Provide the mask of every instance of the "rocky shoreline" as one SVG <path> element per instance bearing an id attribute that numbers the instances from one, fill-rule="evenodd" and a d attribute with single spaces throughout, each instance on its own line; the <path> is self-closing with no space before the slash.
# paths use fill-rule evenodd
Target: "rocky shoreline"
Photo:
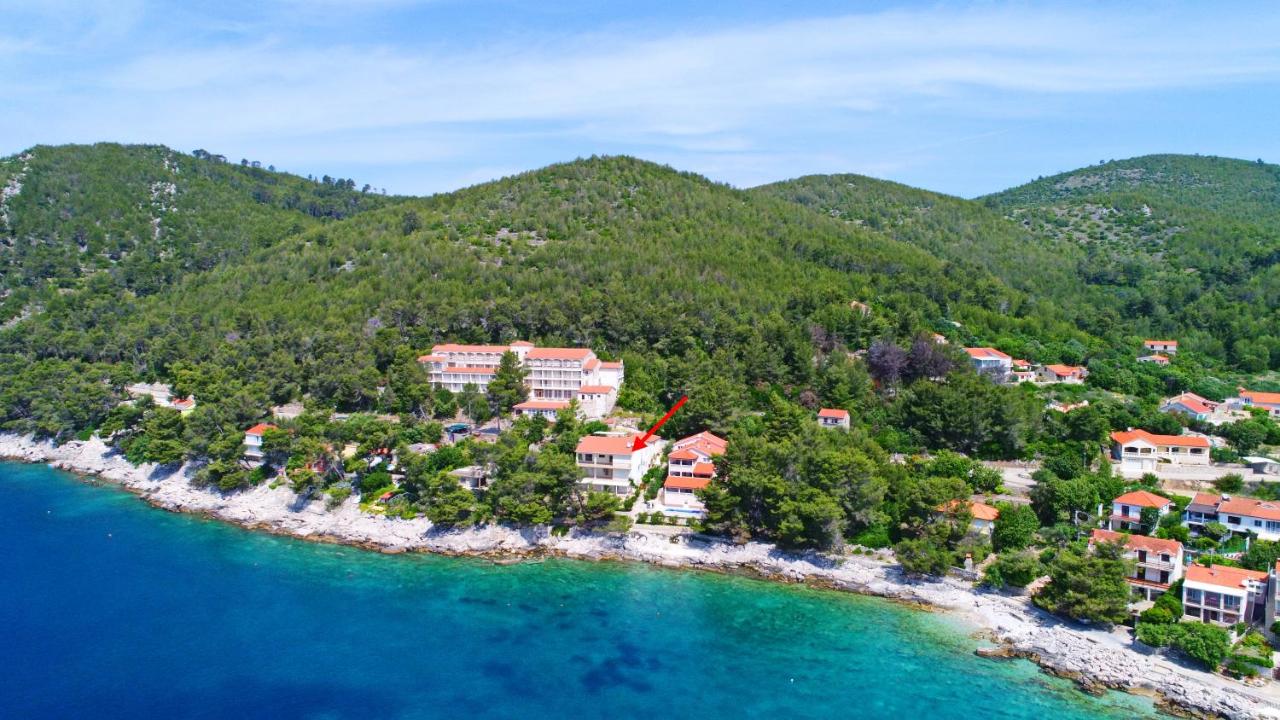
<path id="1" fill-rule="evenodd" d="M 1073 679 L 1086 690 L 1114 689 L 1155 696 L 1163 709 L 1188 716 L 1280 720 L 1280 692 L 1274 684 L 1253 687 L 1189 667 L 1158 652 L 1145 652 L 1122 636 L 1105 631 L 1069 625 L 1035 608 L 1025 598 L 975 590 L 970 583 L 954 578 L 926 581 L 906 578 L 896 566 L 867 556 L 830 556 L 818 553 L 788 553 L 764 543 L 732 544 L 663 527 L 640 527 L 622 536 L 576 531 L 554 536 L 547 528 L 519 529 L 491 526 L 458 531 L 439 531 L 425 519 L 397 520 L 362 513 L 352 499 L 330 511 L 321 500 L 301 501 L 289 488 L 264 486 L 228 495 L 190 485 L 187 467 L 169 473 L 150 466 L 134 466 L 96 438 L 57 446 L 22 436 L 0 433 L 0 457 L 38 463 L 115 482 L 153 505 L 173 511 L 195 513 L 246 527 L 309 540 L 347 544 L 385 552 L 427 552 L 506 559 L 551 555 L 578 559 L 640 561 L 668 567 L 749 573 L 773 580 L 805 583 L 888 598 L 955 613 L 1000 647 L 983 655 L 1030 658 L 1048 672 Z"/>

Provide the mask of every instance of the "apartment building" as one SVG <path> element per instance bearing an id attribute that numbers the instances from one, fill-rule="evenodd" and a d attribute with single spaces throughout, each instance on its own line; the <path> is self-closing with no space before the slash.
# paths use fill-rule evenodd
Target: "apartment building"
<path id="1" fill-rule="evenodd" d="M 978 372 L 992 375 L 1001 380 L 1011 371 L 1013 362 L 1012 357 L 998 350 L 988 347 L 966 347 L 965 351 L 969 356 L 974 367 Z"/>
<path id="2" fill-rule="evenodd" d="M 1183 514 L 1183 524 L 1199 533 L 1207 523 L 1214 522 L 1222 524 L 1234 533 L 1241 534 L 1251 532 L 1263 540 L 1280 541 L 1280 502 L 1266 501 L 1250 498 L 1243 498 L 1197 492 Z"/>
<path id="3" fill-rule="evenodd" d="M 1159 435 L 1140 430 L 1130 429 L 1126 431 L 1112 433 L 1113 449 L 1113 458 L 1121 462 L 1125 469 L 1145 471 L 1155 470 L 1158 462 L 1179 464 L 1210 465 L 1210 443 L 1206 437 Z"/>
<path id="4" fill-rule="evenodd" d="M 700 517 L 705 513 L 705 508 L 696 495 L 696 491 L 705 488 L 715 477 L 714 457 L 724 454 L 728 441 L 706 431 L 673 442 L 668 457 L 668 473 L 663 487 L 661 502 L 667 509 Z"/>
<path id="5" fill-rule="evenodd" d="M 1234 625 L 1239 622 L 1255 622 L 1264 619 L 1269 577 L 1267 572 L 1218 565 L 1204 566 L 1193 564 L 1186 569 L 1183 587 L 1183 598 L 1184 616 L 1205 622 L 1226 626 Z"/>
<path id="6" fill-rule="evenodd" d="M 1103 542 L 1124 544 L 1126 557 L 1135 563 L 1135 570 L 1126 580 L 1135 594 L 1145 600 L 1152 600 L 1169 590 L 1170 585 L 1184 575 L 1184 552 L 1182 544 L 1177 541 L 1120 533 L 1103 529 L 1093 529 L 1090 540 L 1091 545 Z"/>
<path id="7" fill-rule="evenodd" d="M 576 462 L 582 474 L 580 484 L 590 491 L 608 492 L 625 497 L 638 485 L 646 472 L 657 464 L 665 442 L 655 438 L 651 439 L 648 445 L 637 450 L 633 449 L 634 440 L 639 437 L 636 433 L 592 434 L 581 438 L 576 448 Z"/>

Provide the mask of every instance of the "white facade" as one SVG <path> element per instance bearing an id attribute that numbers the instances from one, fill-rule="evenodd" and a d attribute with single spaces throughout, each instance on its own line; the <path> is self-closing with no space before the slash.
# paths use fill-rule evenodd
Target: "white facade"
<path id="1" fill-rule="evenodd" d="M 1144 343 L 1144 349 L 1152 353 L 1160 353 L 1169 355 L 1176 354 L 1178 350 L 1178 342 L 1174 340 L 1146 340 Z"/>
<path id="2" fill-rule="evenodd" d="M 265 430 L 276 429 L 276 426 L 264 423 L 260 423 L 246 430 L 244 441 L 244 454 L 247 459 L 254 460 L 261 460 L 264 455 L 262 448 L 263 436 Z"/>
<path id="3" fill-rule="evenodd" d="M 1268 572 L 1215 565 L 1208 567 L 1193 564 L 1186 569 L 1183 589 L 1183 598 L 1184 615 L 1200 621 L 1226 626 L 1233 625 L 1239 622 L 1254 622 L 1262 619 L 1268 584 Z"/>
<path id="4" fill-rule="evenodd" d="M 1083 384 L 1088 374 L 1087 370 L 1083 367 L 1053 364 L 1040 367 L 1037 371 L 1037 382 L 1044 384 Z"/>
<path id="5" fill-rule="evenodd" d="M 847 410 L 839 409 L 822 408 L 818 414 L 818 421 L 820 425 L 825 428 L 848 430 L 850 427 L 850 416 Z"/>
<path id="6" fill-rule="evenodd" d="M 985 347 L 965 348 L 965 352 L 969 355 L 975 370 L 981 373 L 995 375 L 998 379 L 1002 379 L 1011 371 L 1013 358 L 1008 355 L 993 348 Z"/>
<path id="7" fill-rule="evenodd" d="M 633 441 L 639 436 L 633 433 L 606 435 L 590 435 L 582 437 L 576 449 L 576 462 L 583 476 L 579 483 L 589 490 L 611 493 L 622 496 L 628 495 L 641 480 L 646 472 L 657 464 L 664 442 L 652 437 L 648 445 L 638 450 L 632 450 Z"/>
<path id="8" fill-rule="evenodd" d="M 126 393 L 135 398 L 151 397 L 156 406 L 174 409 L 185 415 L 195 408 L 196 404 L 194 397 L 180 398 L 174 398 L 170 386 L 163 383 L 135 383 L 125 388 Z"/>
<path id="9" fill-rule="evenodd" d="M 1174 505 L 1171 500 L 1150 492 L 1140 490 L 1126 493 L 1114 499 L 1111 515 L 1108 522 L 1109 530 L 1139 530 L 1141 523 L 1141 515 L 1143 510 L 1149 508 L 1155 509 L 1160 517 L 1166 515 L 1174 509 Z"/>
<path id="10" fill-rule="evenodd" d="M 532 400 L 528 400 L 515 405 L 513 409 L 516 416 L 531 417 L 542 417 L 551 422 L 555 421 L 560 411 L 569 407 L 570 403 L 566 401 Z"/>
<path id="11" fill-rule="evenodd" d="M 1158 462 L 1188 465 L 1210 465 L 1210 443 L 1205 437 L 1156 435 L 1142 430 L 1130 430 L 1112 433 L 1113 448 L 1112 455 L 1128 469 L 1147 471 L 1154 471 Z"/>
<path id="12" fill-rule="evenodd" d="M 1125 545 L 1124 556 L 1135 563 L 1135 570 L 1128 576 L 1127 581 L 1134 593 L 1145 600 L 1153 600 L 1168 590 L 1170 585 L 1184 575 L 1184 553 L 1182 544 L 1178 541 L 1153 538 L 1136 535 L 1128 535 L 1101 529 L 1094 529 L 1090 539 L 1091 544 L 1102 542 L 1119 542 Z"/>
<path id="13" fill-rule="evenodd" d="M 727 447 L 727 441 L 708 432 L 698 434 L 675 441 L 668 456 L 668 469 L 661 496 L 662 504 L 677 513 L 700 517 L 705 514 L 705 508 L 695 491 L 705 488 L 715 477 L 714 457 L 722 455 Z"/>
<path id="14" fill-rule="evenodd" d="M 1253 533 L 1263 540 L 1280 541 L 1280 502 L 1275 502 L 1204 493 L 1197 493 L 1183 514 L 1183 524 L 1197 532 L 1206 524 L 1212 522 L 1220 523 L 1236 534 Z"/>

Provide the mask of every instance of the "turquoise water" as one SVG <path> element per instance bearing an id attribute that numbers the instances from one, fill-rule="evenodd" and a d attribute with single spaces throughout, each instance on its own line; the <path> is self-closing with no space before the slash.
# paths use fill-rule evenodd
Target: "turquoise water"
<path id="1" fill-rule="evenodd" d="M 112 487 L 93 486 L 46 467 L 0 464 L 0 718 L 511 718 L 971 718 L 1126 718 L 1151 716 L 1150 702 L 1119 694 L 1093 699 L 1019 661 L 989 661 L 971 655 L 975 643 L 944 618 L 880 600 L 745 579 L 630 565 L 557 561 L 501 567 L 480 561 L 422 556 L 388 556 L 252 533 L 222 524 L 159 511 Z"/>

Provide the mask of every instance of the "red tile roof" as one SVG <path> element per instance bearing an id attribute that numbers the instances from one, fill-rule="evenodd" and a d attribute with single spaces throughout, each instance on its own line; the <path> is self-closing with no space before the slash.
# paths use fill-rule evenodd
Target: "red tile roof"
<path id="1" fill-rule="evenodd" d="M 828 418 L 845 419 L 849 417 L 849 411 L 842 409 L 822 408 L 818 413 L 818 417 L 823 418 Z"/>
<path id="2" fill-rule="evenodd" d="M 971 501 L 967 503 L 969 512 L 974 520 L 994 521 L 998 518 L 999 512 L 997 508 L 977 501 Z M 962 500 L 953 500 L 936 508 L 940 512 L 955 512 L 961 507 Z"/>
<path id="3" fill-rule="evenodd" d="M 623 362 L 619 361 L 601 361 L 601 369 L 623 369 Z"/>
<path id="4" fill-rule="evenodd" d="M 527 400 L 512 406 L 516 410 L 559 410 L 569 407 L 570 401 L 554 400 Z"/>
<path id="5" fill-rule="evenodd" d="M 437 344 L 432 349 L 432 354 L 455 353 L 465 352 L 493 354 L 500 354 L 509 351 L 511 347 L 499 345 L 474 345 L 452 344 Z"/>
<path id="6" fill-rule="evenodd" d="M 711 454 L 718 454 L 723 452 L 727 446 L 727 440 L 719 437 L 707 431 L 702 431 L 700 433 L 677 440 L 673 443 L 673 447 L 678 448 L 690 447 L 714 450 Z"/>
<path id="7" fill-rule="evenodd" d="M 584 385 L 579 388 L 579 393 L 584 394 L 607 394 L 614 391 L 613 386 L 603 385 Z"/>
<path id="8" fill-rule="evenodd" d="M 1218 506 L 1218 512 L 1241 515 L 1268 520 L 1280 521 L 1280 503 L 1264 501 L 1251 498 L 1232 498 L 1222 502 Z"/>
<path id="9" fill-rule="evenodd" d="M 581 361 L 586 359 L 593 354 L 591 350 L 587 348 L 535 348 L 526 355 L 526 359 L 537 360 L 576 360 Z"/>
<path id="10" fill-rule="evenodd" d="M 1253 403 L 1271 405 L 1280 405 L 1280 393 L 1252 391 L 1241 389 L 1239 392 L 1239 397 Z"/>
<path id="11" fill-rule="evenodd" d="M 1185 393 L 1171 398 L 1165 403 L 1168 405 L 1178 404 L 1195 413 L 1202 414 L 1207 414 L 1212 412 L 1213 408 L 1209 405 L 1207 400 L 1193 393 Z"/>
<path id="12" fill-rule="evenodd" d="M 1112 440 L 1121 445 L 1127 445 L 1137 440 L 1141 440 L 1153 445 L 1157 445 L 1206 448 L 1210 446 L 1208 439 L 1203 437 L 1186 436 L 1157 435 L 1139 429 L 1120 432 L 1113 432 L 1111 436 Z"/>
<path id="13" fill-rule="evenodd" d="M 1175 556 L 1183 550 L 1180 541 L 1156 538 L 1140 535 L 1131 535 L 1104 529 L 1094 529 L 1091 534 L 1091 542 L 1123 542 L 1127 549 L 1135 551 L 1141 549 L 1151 552 L 1166 553 Z"/>
<path id="14" fill-rule="evenodd" d="M 712 480 L 709 478 L 685 477 L 675 476 L 668 476 L 663 487 L 681 489 L 701 489 L 707 487 Z"/>
<path id="15" fill-rule="evenodd" d="M 611 436 L 589 435 L 580 438 L 576 451 L 580 453 L 621 455 L 629 455 L 633 453 L 632 446 L 638 434 L 631 434 L 624 436 Z"/>
<path id="16" fill-rule="evenodd" d="M 1086 370 L 1083 367 L 1058 364 L 1050 364 L 1043 367 L 1051 372 L 1060 377 L 1068 377 L 1074 375 L 1081 374 Z"/>
<path id="17" fill-rule="evenodd" d="M 1197 564 L 1192 564 L 1186 568 L 1186 580 L 1239 590 L 1245 588 L 1245 583 L 1249 580 L 1265 582 L 1268 576 L 1266 571 L 1256 571 L 1239 568 L 1217 565 L 1207 567 Z"/>
<path id="18" fill-rule="evenodd" d="M 267 429 L 277 429 L 277 426 L 267 423 L 259 423 L 246 430 L 247 435 L 261 436 Z"/>
<path id="19" fill-rule="evenodd" d="M 987 347 L 975 347 L 973 348 L 964 348 L 965 352 L 969 354 L 972 358 L 979 359 L 995 359 L 1012 360 L 1011 356 L 993 348 Z"/>
<path id="20" fill-rule="evenodd" d="M 443 362 L 447 360 L 444 356 L 431 354 L 418 356 L 417 360 L 419 363 L 436 362 Z"/>
<path id="21" fill-rule="evenodd" d="M 1113 500 L 1113 504 L 1121 504 L 1142 507 L 1162 508 L 1171 503 L 1171 500 L 1150 492 L 1143 490 L 1129 492 L 1121 495 Z"/>
<path id="22" fill-rule="evenodd" d="M 682 448 L 670 453 L 668 457 L 671 460 L 696 460 L 701 457 L 700 455 L 687 448 Z"/>
<path id="23" fill-rule="evenodd" d="M 516 341 L 511 343 L 511 347 L 535 347 L 534 343 L 527 341 Z"/>
<path id="24" fill-rule="evenodd" d="M 1138 361 L 1150 361 L 1159 364 L 1168 364 L 1170 360 L 1168 357 L 1160 354 L 1154 354 L 1147 356 L 1139 357 Z"/>
<path id="25" fill-rule="evenodd" d="M 1149 339 L 1144 341 L 1144 346 L 1148 347 L 1155 346 L 1169 346 L 1178 347 L 1178 341 L 1174 340 L 1155 340 Z"/>

